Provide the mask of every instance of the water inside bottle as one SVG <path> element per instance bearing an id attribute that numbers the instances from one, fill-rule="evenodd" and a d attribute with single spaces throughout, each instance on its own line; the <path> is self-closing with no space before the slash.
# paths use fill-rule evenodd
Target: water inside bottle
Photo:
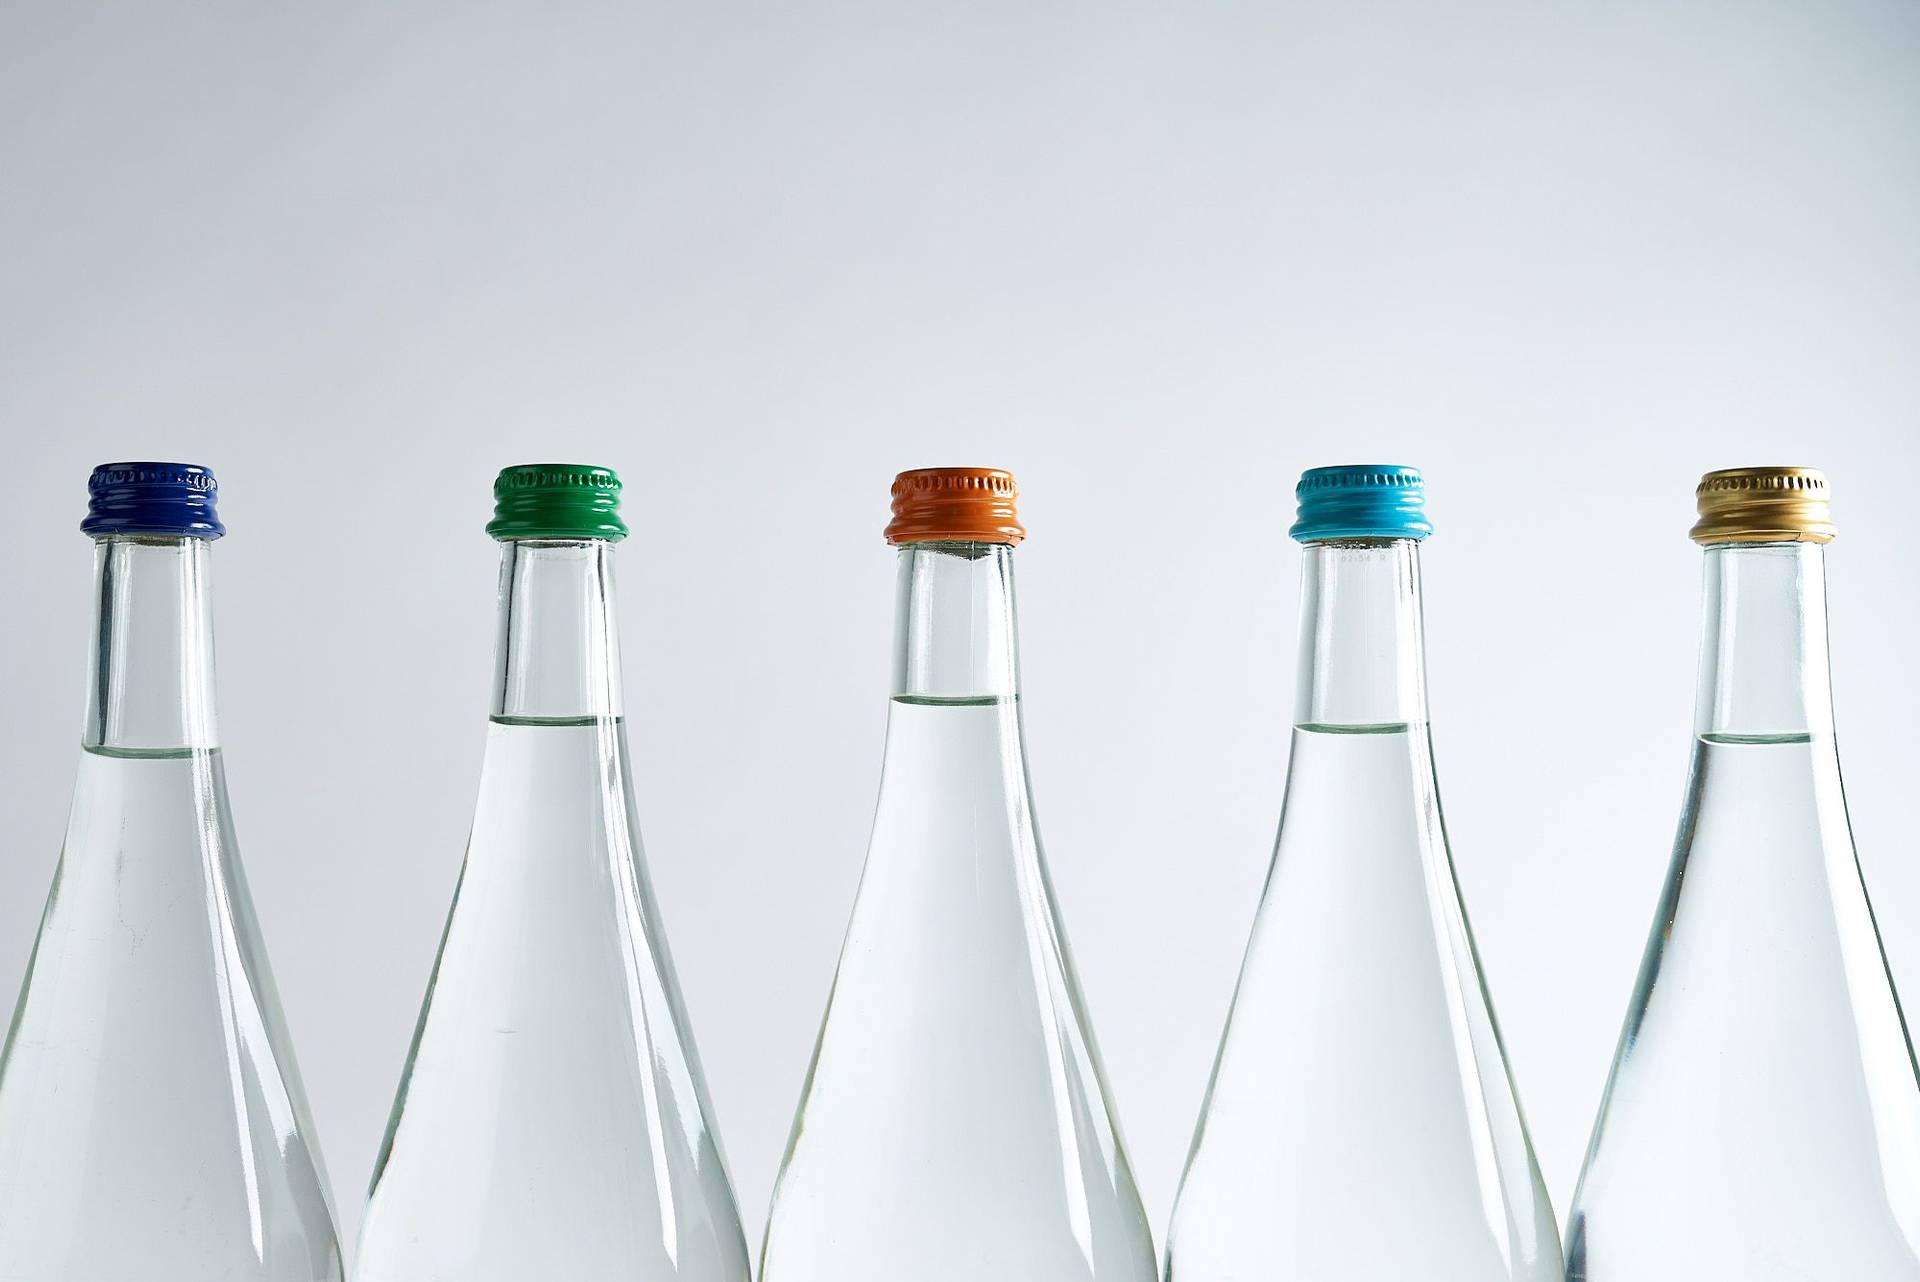
<path id="1" fill-rule="evenodd" d="M 1832 738 L 1803 734 L 1705 735 L 1697 741 L 1681 836 L 1587 1169 L 1570 1221 L 1569 1264 L 1573 1282 L 1677 1282 L 1736 1276 L 1756 1282 L 1887 1282 L 1920 1278 L 1920 1097 L 1912 1056 L 1855 858 Z"/>
<path id="2" fill-rule="evenodd" d="M 65 846 L 0 1068 L 0 1281 L 139 1279 L 143 1282 L 338 1282 L 340 1265 L 319 1156 L 308 1147 L 309 1124 L 236 851 L 219 750 L 91 748 L 81 758 Z"/>
<path id="3" fill-rule="evenodd" d="M 647 887 L 628 789 L 624 728 L 616 718 L 494 718 L 491 724 L 467 859 L 370 1198 L 355 1269 L 357 1282 L 524 1282 L 535 1277 L 600 1282 L 674 1278 L 695 1282 L 745 1282 L 748 1256 L 658 919 Z"/>
<path id="4" fill-rule="evenodd" d="M 1418 1276 L 1431 1282 L 1562 1282 L 1557 1234 L 1515 1101 L 1446 855 L 1421 726 L 1302 724 L 1295 729 L 1281 835 L 1169 1239 L 1169 1277 L 1183 1282 L 1262 1276 L 1380 1282 Z"/>
<path id="5" fill-rule="evenodd" d="M 1065 1282 L 1068 1278 L 1150 1282 L 1155 1272 L 1149 1233 L 1118 1138 L 1035 839 L 1012 699 L 903 697 L 892 701 L 881 793 L 866 867 L 769 1224 L 762 1282 Z"/>

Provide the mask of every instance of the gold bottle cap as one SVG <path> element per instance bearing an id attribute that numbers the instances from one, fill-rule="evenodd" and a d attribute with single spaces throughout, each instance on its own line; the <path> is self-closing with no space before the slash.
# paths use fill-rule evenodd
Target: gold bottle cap
<path id="1" fill-rule="evenodd" d="M 1016 545 L 1026 536 L 1016 512 L 1017 487 L 1009 471 L 983 468 L 931 468 L 901 472 L 892 486 L 893 519 L 884 532 L 888 543 L 896 545 L 920 542 L 965 542 Z"/>
<path id="2" fill-rule="evenodd" d="M 1831 542 L 1837 531 L 1830 514 L 1830 488 L 1824 474 L 1816 469 L 1800 467 L 1752 467 L 1720 470 L 1705 474 L 1695 491 L 1699 518 L 1691 531 L 1691 539 L 1702 544 L 1737 542 Z"/>

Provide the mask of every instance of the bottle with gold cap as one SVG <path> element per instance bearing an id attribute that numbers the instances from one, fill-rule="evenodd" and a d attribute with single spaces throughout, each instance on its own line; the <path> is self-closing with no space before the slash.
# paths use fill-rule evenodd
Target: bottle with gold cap
<path id="1" fill-rule="evenodd" d="M 1569 1223 L 1569 1278 L 1577 1282 L 1895 1282 L 1920 1278 L 1920 1079 L 1853 848 L 1836 748 L 1828 669 L 1824 547 L 1834 536 L 1825 478 L 1809 468 L 1768 467 L 1712 472 L 1700 482 L 1694 540 L 1705 547 L 1705 596 L 1692 769 L 1673 858 Z"/>
<path id="2" fill-rule="evenodd" d="M 1300 478 L 1294 537 L 1305 546 L 1297 708 L 1277 846 L 1168 1234 L 1169 1282 L 1402 1282 L 1564 1282 L 1557 1229 L 1530 1144 L 1458 891 L 1442 821 L 1428 727 L 1418 548 L 1431 533 L 1420 472 L 1403 466 L 1362 465 L 1311 469 Z"/>
<path id="3" fill-rule="evenodd" d="M 535 465 L 507 468 L 495 482 L 496 514 L 487 531 L 503 543 L 496 670 L 479 797 L 461 877 L 369 1194 L 354 1276 L 360 1282 L 747 1282 L 749 1259 L 698 1062 L 643 863 L 630 782 L 611 576 L 614 544 L 625 535 L 614 472 L 593 466 Z"/>
<path id="4" fill-rule="evenodd" d="M 899 549 L 895 660 L 881 789 L 865 869 L 775 1196 L 762 1255 L 761 1282 L 1148 1282 L 1156 1276 L 1150 1235 L 1120 1138 L 1035 833 L 1020 720 L 1012 575 L 1013 548 L 1023 539 L 1012 476 L 990 469 L 938 468 L 900 474 L 887 539 Z"/>

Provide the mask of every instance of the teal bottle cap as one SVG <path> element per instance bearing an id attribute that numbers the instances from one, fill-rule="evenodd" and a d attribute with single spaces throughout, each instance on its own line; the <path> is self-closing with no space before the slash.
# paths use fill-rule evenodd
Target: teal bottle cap
<path id="1" fill-rule="evenodd" d="M 495 515 L 486 527 L 489 535 L 500 540 L 554 539 L 559 540 L 605 539 L 612 541 L 624 538 L 628 531 L 618 513 L 621 483 L 613 469 L 579 464 L 525 464 L 502 469 L 494 483 Z"/>
<path id="2" fill-rule="evenodd" d="M 1361 539 L 1426 539 L 1434 530 L 1426 515 L 1423 478 L 1417 469 L 1398 465 L 1344 465 L 1310 469 L 1303 473 L 1297 485 L 1298 517 L 1289 534 L 1300 542 Z"/>

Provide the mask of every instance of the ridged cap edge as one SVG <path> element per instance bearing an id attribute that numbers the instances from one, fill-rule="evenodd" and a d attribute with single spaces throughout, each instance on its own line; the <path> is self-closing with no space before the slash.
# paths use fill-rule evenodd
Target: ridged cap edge
<path id="1" fill-rule="evenodd" d="M 883 534 L 891 545 L 921 542 L 968 542 L 1019 545 L 1026 533 L 1017 516 L 1018 489 L 1012 474 L 1002 469 L 948 467 L 908 470 L 897 475 L 892 487 L 892 519 Z"/>
<path id="2" fill-rule="evenodd" d="M 605 539 L 616 542 L 629 532 L 619 513 L 622 484 L 613 469 L 585 464 L 523 464 L 504 468 L 494 482 L 495 514 L 485 529 L 497 540 L 552 539 L 564 540 Z"/>
<path id="3" fill-rule="evenodd" d="M 210 469 L 197 464 L 154 461 L 132 461 L 102 464 L 93 469 L 88 481 L 89 509 L 79 528 L 88 536 L 139 535 L 217 539 L 227 532 L 217 512 L 218 483 Z"/>
<path id="4" fill-rule="evenodd" d="M 1833 540 L 1837 532 L 1831 516 L 1831 488 L 1823 473 L 1815 468 L 1774 466 L 1725 469 L 1706 473 L 1695 490 L 1698 519 L 1689 532 L 1692 540 L 1702 544 L 1738 542 L 1808 542 L 1824 544 Z"/>
<path id="5" fill-rule="evenodd" d="M 1433 534 L 1433 527 L 1425 512 L 1424 478 L 1418 469 L 1402 465 L 1372 464 L 1317 467 L 1303 472 L 1295 488 L 1299 515 L 1288 533 L 1299 542 L 1316 542 L 1349 539 L 1400 539 L 1423 540 Z"/>

